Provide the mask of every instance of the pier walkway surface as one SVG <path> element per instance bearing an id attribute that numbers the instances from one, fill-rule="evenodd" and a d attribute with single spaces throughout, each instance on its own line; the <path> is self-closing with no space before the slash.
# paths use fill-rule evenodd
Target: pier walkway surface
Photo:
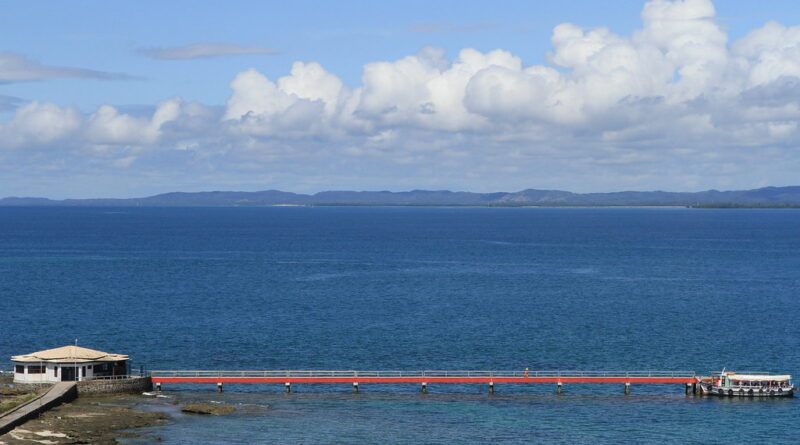
<path id="1" fill-rule="evenodd" d="M 693 385 L 699 381 L 695 371 L 503 371 L 449 371 L 437 370 L 415 371 L 366 371 L 344 370 L 278 370 L 274 371 L 194 370 L 152 370 L 150 375 L 155 386 L 160 389 L 162 383 L 216 383 L 221 391 L 222 383 L 278 383 L 286 385 L 287 393 L 293 383 L 352 383 L 356 391 L 359 383 L 412 383 L 421 384 L 424 393 L 428 384 L 435 383 L 481 383 L 490 385 L 491 392 L 495 383 L 552 383 L 560 386 L 567 383 L 625 383 L 627 393 L 630 384 L 678 384 Z"/>
<path id="2" fill-rule="evenodd" d="M 72 400 L 77 397 L 77 387 L 75 382 L 60 382 L 55 384 L 45 393 L 27 402 L 4 414 L 0 419 L 0 434 L 4 434 L 17 426 L 47 410 L 52 407 Z"/>

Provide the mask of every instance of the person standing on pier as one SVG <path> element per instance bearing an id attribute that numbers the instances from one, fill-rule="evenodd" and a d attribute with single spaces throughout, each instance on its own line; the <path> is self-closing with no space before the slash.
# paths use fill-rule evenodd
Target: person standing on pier
<path id="1" fill-rule="evenodd" d="M 524 371 L 524 378 L 527 378 L 529 373 L 529 369 L 527 366 Z"/>

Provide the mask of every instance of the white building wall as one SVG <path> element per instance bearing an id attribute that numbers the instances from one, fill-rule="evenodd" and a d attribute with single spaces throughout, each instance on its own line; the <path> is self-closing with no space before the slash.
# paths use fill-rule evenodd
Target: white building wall
<path id="1" fill-rule="evenodd" d="M 61 381 L 63 377 L 63 368 L 76 368 L 75 374 L 78 380 L 91 379 L 94 377 L 94 367 L 103 362 L 79 363 L 19 363 L 14 362 L 14 383 L 53 383 Z M 45 366 L 45 372 L 33 374 L 29 373 L 29 366 Z M 17 373 L 17 365 L 24 366 L 24 373 Z M 56 366 L 59 370 L 56 376 Z M 83 371 L 84 367 L 86 371 L 84 376 Z"/>
<path id="2" fill-rule="evenodd" d="M 55 377 L 54 372 L 54 367 L 52 364 L 42 363 L 14 363 L 14 383 L 52 383 L 60 380 Z M 29 367 L 33 367 L 45 366 L 44 372 L 40 373 L 31 374 Z M 24 373 L 17 373 L 17 366 L 24 366 Z"/>

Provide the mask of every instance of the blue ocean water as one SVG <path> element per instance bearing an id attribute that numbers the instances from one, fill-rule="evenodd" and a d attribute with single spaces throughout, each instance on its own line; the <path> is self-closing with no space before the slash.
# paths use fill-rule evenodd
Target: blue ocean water
<path id="1" fill-rule="evenodd" d="M 0 357 L 73 343 L 132 356 L 135 364 L 154 369 L 468 369 L 693 370 L 699 372 L 722 369 L 785 372 L 800 376 L 797 298 L 800 288 L 800 210 L 710 210 L 663 208 L 457 208 L 293 207 L 285 208 L 0 208 L 0 293 L 5 303 L 0 323 Z M 226 394 L 213 394 L 214 386 L 166 385 L 167 394 L 180 399 L 209 398 L 243 407 L 231 417 L 197 418 L 174 412 L 175 422 L 150 431 L 168 443 L 662 443 L 799 442 L 796 400 L 729 400 L 686 396 L 678 385 L 639 385 L 627 397 L 618 385 L 568 385 L 560 396 L 551 385 L 497 385 L 493 397 L 480 385 L 431 385 L 426 396 L 415 385 L 363 385 L 357 396 L 345 385 L 297 385 L 289 396 L 277 385 L 226 385 Z"/>

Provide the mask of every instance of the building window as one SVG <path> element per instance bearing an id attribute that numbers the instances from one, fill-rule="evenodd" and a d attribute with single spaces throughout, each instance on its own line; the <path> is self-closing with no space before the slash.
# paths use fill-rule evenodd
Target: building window
<path id="1" fill-rule="evenodd" d="M 55 366 L 54 369 L 54 377 L 58 377 L 58 366 Z"/>
<path id="2" fill-rule="evenodd" d="M 23 374 L 25 373 L 25 369 L 24 365 L 16 365 L 15 368 L 15 373 L 19 374 Z"/>
<path id="3" fill-rule="evenodd" d="M 44 373 L 45 366 L 35 365 L 29 365 L 28 368 L 28 374 L 39 374 Z"/>

